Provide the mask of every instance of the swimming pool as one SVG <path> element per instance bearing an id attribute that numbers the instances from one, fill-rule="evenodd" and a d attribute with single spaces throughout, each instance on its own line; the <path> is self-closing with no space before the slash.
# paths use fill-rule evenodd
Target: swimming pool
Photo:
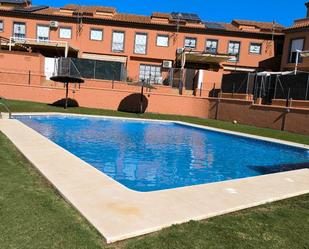
<path id="1" fill-rule="evenodd" d="M 161 122 L 76 116 L 52 115 L 48 116 L 15 116 L 19 120 L 112 178 L 130 189 L 143 192 L 167 189 L 228 180 L 248 177 L 296 169 L 309 166 L 309 151 L 304 149 L 243 137 L 207 130 L 171 122 Z"/>

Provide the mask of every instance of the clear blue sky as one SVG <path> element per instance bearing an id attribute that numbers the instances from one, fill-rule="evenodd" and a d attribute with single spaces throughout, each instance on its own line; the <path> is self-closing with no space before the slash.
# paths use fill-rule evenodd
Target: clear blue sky
<path id="1" fill-rule="evenodd" d="M 229 22 L 233 19 L 244 19 L 266 21 L 270 21 L 274 20 L 284 25 L 289 26 L 291 25 L 293 20 L 305 17 L 306 11 L 304 4 L 306 0 L 259 0 L 255 1 L 245 0 L 165 0 L 55 0 L 51 1 L 45 0 L 33 0 L 33 4 L 50 5 L 57 7 L 70 3 L 85 5 L 96 5 L 117 7 L 118 12 L 149 15 L 154 11 L 171 13 L 172 11 L 181 12 L 186 12 L 197 13 L 204 20 Z"/>

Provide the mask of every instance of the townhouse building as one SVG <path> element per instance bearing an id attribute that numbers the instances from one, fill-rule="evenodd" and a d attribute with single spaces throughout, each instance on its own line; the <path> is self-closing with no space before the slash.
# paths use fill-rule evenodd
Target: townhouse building
<path id="1" fill-rule="evenodd" d="M 183 13 L 161 13 L 155 12 L 148 16 L 118 13 L 116 9 L 111 7 L 69 5 L 59 8 L 32 5 L 30 1 L 14 0 L 0 0 L 0 24 L 1 50 L 26 50 L 31 53 L 39 53 L 45 56 L 45 65 L 44 69 L 47 76 L 50 74 L 49 70 L 54 67 L 52 58 L 62 56 L 78 58 L 83 61 L 83 65 L 92 67 L 93 62 L 115 63 L 120 66 L 120 71 L 125 71 L 125 77 L 120 79 L 131 81 L 147 80 L 151 83 L 168 85 L 178 87 L 180 81 L 185 89 L 189 90 L 202 89 L 209 92 L 214 86 L 219 89 L 223 74 L 238 72 L 253 72 L 259 70 L 279 70 L 284 40 L 283 26 L 274 22 L 261 22 L 242 20 L 234 20 L 230 23 L 203 21 L 197 14 Z M 95 76 L 86 73 L 86 77 L 90 78 Z M 285 54 L 283 60 L 287 60 Z"/>
<path id="2" fill-rule="evenodd" d="M 281 67 L 282 70 L 294 70 L 297 58 L 297 51 L 309 51 L 309 2 L 306 2 L 305 5 L 307 9 L 307 14 L 305 18 L 295 20 L 293 25 L 284 30 L 285 36 L 284 46 Z M 309 71 L 309 57 L 304 57 L 299 56 L 298 61 L 298 70 L 305 71 Z"/>

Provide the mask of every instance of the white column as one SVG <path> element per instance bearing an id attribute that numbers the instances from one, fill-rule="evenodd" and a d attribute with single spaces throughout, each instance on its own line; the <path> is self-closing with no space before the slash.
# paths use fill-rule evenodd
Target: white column
<path id="1" fill-rule="evenodd" d="M 204 72 L 204 70 L 200 69 L 199 68 L 198 75 L 198 89 L 201 89 L 203 84 Z"/>

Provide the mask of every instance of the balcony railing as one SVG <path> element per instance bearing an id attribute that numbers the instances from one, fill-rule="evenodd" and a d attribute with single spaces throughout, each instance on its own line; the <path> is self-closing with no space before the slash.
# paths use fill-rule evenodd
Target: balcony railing
<path id="1" fill-rule="evenodd" d="M 32 45 L 39 45 L 43 43 L 45 45 L 56 46 L 54 47 L 60 46 L 65 48 L 65 57 L 67 57 L 69 49 L 69 43 L 66 41 L 60 41 L 50 40 L 46 37 L 39 37 L 36 39 L 31 38 L 27 38 L 23 35 L 20 34 L 17 36 L 10 37 L 9 42 L 9 50 L 11 51 L 13 46 L 17 45 L 15 44 Z"/>

